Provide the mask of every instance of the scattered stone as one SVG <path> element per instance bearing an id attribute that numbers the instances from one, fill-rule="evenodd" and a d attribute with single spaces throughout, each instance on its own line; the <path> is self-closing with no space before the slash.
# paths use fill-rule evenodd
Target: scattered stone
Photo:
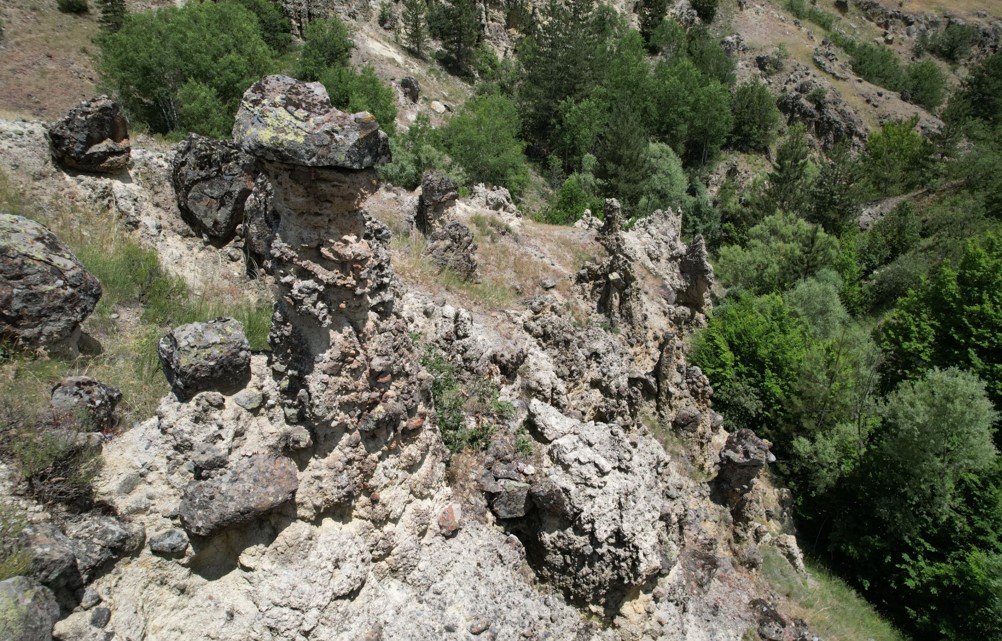
<path id="1" fill-rule="evenodd" d="M 248 411 L 254 411 L 260 408 L 263 403 L 263 395 L 258 389 L 244 389 L 235 395 L 234 402 L 239 406 Z"/>
<path id="2" fill-rule="evenodd" d="M 454 536 L 461 528 L 462 516 L 462 508 L 460 504 L 456 503 L 451 503 L 440 511 L 437 521 L 440 531 L 447 538 Z"/>
<path id="3" fill-rule="evenodd" d="M 59 239 L 42 225 L 23 217 L 0 213 L 0 337 L 26 347 L 66 348 L 73 353 L 79 338 L 79 324 L 92 313 L 102 293 L 100 283 L 83 266 Z"/>
<path id="4" fill-rule="evenodd" d="M 701 417 L 701 413 L 694 408 L 684 407 L 678 411 L 673 422 L 676 428 L 685 431 L 693 431 L 698 428 Z"/>
<path id="5" fill-rule="evenodd" d="M 253 160 L 232 142 L 216 140 L 192 133 L 178 147 L 174 156 L 172 172 L 173 183 L 181 216 L 198 235 L 204 234 L 214 242 L 224 244 L 233 239 L 238 225 L 244 221 L 244 206 L 254 187 Z"/>
<path id="6" fill-rule="evenodd" d="M 470 623 L 468 627 L 469 633 L 475 636 L 479 636 L 485 632 L 490 628 L 491 624 L 490 620 L 484 617 L 475 617 Z"/>
<path id="7" fill-rule="evenodd" d="M 157 534 L 150 538 L 149 543 L 150 550 L 155 554 L 168 557 L 176 557 L 184 554 L 188 546 L 189 541 L 187 535 L 183 530 L 176 528 L 172 528 Z"/>
<path id="8" fill-rule="evenodd" d="M 225 528 L 250 521 L 290 501 L 298 488 L 298 470 L 292 460 L 282 456 L 258 455 L 232 462 L 222 475 L 207 480 L 190 482 L 183 493 L 179 510 L 181 521 L 187 531 L 198 536 L 208 536 Z"/>
<path id="9" fill-rule="evenodd" d="M 111 620 L 111 610 L 106 607 L 97 607 L 91 612 L 90 621 L 91 625 L 98 628 L 105 628 Z"/>
<path id="10" fill-rule="evenodd" d="M 436 113 L 440 114 L 444 114 L 448 109 L 446 105 L 439 101 L 435 100 L 430 103 L 430 108 Z"/>
<path id="11" fill-rule="evenodd" d="M 413 103 L 417 103 L 420 95 L 421 89 L 419 82 L 414 77 L 406 76 L 400 80 L 400 87 L 405 96 Z"/>
<path id="12" fill-rule="evenodd" d="M 494 496 L 491 506 L 496 516 L 501 519 L 521 518 L 526 515 L 529 507 L 528 492 L 530 487 L 528 483 L 510 480 L 502 480 L 499 484 L 501 489 L 499 493 Z"/>
<path id="13" fill-rule="evenodd" d="M 83 594 L 80 605 L 84 610 L 88 610 L 99 604 L 102 600 L 98 592 L 92 587 L 88 587 Z"/>
<path id="14" fill-rule="evenodd" d="M 60 617 L 59 607 L 51 591 L 24 576 L 16 576 L 0 582 L 0 637 L 14 641 L 52 641 L 52 627 Z"/>
<path id="15" fill-rule="evenodd" d="M 203 323 L 194 323 L 175 328 L 159 341 L 158 353 L 163 370 L 176 396 L 183 401 L 189 400 L 199 392 L 213 390 L 228 394 L 236 392 L 245 386 L 250 376 L 250 348 L 240 322 L 226 317 Z"/>
<path id="16" fill-rule="evenodd" d="M 308 167 L 334 167 L 346 169 L 364 169 L 391 160 L 388 137 L 373 116 L 367 112 L 348 114 L 334 108 L 324 87 L 319 82 L 307 83 L 285 76 L 271 75 L 257 82 L 245 92 L 234 124 L 233 135 L 244 151 L 257 158 Z"/>
<path id="17" fill-rule="evenodd" d="M 116 423 L 115 410 L 122 397 L 121 391 L 88 376 L 72 376 L 63 379 L 51 389 L 50 406 L 58 413 L 75 417 L 81 428 L 87 431 L 102 431 L 113 427 Z"/>
<path id="18" fill-rule="evenodd" d="M 126 121 L 118 104 L 107 96 L 103 96 L 81 103 L 49 128 L 48 135 L 55 162 L 64 167 L 88 172 L 111 173 L 127 168 L 130 156 L 130 144 Z"/>
<path id="19" fill-rule="evenodd" d="M 555 288 L 557 284 L 555 279 L 551 277 L 546 277 L 541 280 L 540 285 L 544 290 L 551 290 Z"/>

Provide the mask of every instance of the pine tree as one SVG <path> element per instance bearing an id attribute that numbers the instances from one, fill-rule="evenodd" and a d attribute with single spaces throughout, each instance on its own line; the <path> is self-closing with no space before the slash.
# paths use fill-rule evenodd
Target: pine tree
<path id="1" fill-rule="evenodd" d="M 426 8 L 424 0 L 404 0 L 403 17 L 403 27 L 406 46 L 419 57 L 423 57 L 427 38 L 426 15 Z"/>
<path id="2" fill-rule="evenodd" d="M 451 54 L 456 71 L 461 74 L 469 73 L 472 54 L 474 49 L 478 43 L 481 33 L 481 28 L 478 8 L 476 0 L 452 0 L 445 8 L 447 25 L 444 41 L 447 51 Z"/>
<path id="3" fill-rule="evenodd" d="M 99 15 L 98 22 L 102 30 L 109 33 L 114 33 L 120 30 L 122 26 L 127 12 L 125 2 L 125 0 L 96 0 L 99 8 Z"/>

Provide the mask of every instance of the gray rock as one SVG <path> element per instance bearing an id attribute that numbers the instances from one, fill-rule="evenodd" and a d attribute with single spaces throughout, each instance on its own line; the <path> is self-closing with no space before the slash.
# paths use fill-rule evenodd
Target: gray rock
<path id="1" fill-rule="evenodd" d="M 429 244 L 426 251 L 432 263 L 441 269 L 450 269 L 457 273 L 462 279 L 469 281 L 476 281 L 478 269 L 477 248 L 471 229 L 454 220 L 433 231 L 429 237 Z"/>
<path id="2" fill-rule="evenodd" d="M 173 557 L 183 555 L 188 546 L 188 539 L 187 535 L 183 530 L 176 528 L 172 528 L 152 536 L 149 541 L 149 548 L 154 553 L 162 556 Z"/>
<path id="3" fill-rule="evenodd" d="M 526 483 L 507 479 L 500 481 L 501 491 L 492 499 L 491 506 L 496 516 L 501 519 L 511 519 L 525 516 L 529 507 L 528 494 L 530 485 Z"/>
<path id="4" fill-rule="evenodd" d="M 56 346 L 69 341 L 74 349 L 80 323 L 92 313 L 101 295 L 101 286 L 97 279 L 85 269 L 62 242 L 42 225 L 23 217 L 0 213 L 0 337 L 28 347 Z"/>
<path id="5" fill-rule="evenodd" d="M 76 560 L 76 565 L 84 582 L 88 583 L 110 562 L 131 554 L 141 549 L 145 541 L 145 530 L 141 525 L 123 521 L 115 517 L 90 514 L 86 514 L 75 518 L 66 524 L 65 533 Z"/>
<path id="6" fill-rule="evenodd" d="M 347 169 L 364 169 L 391 160 L 388 138 L 372 115 L 366 112 L 347 114 L 333 107 L 326 91 L 320 83 L 307 83 L 285 76 L 268 76 L 251 86 L 244 94 L 233 129 L 234 140 L 247 152 L 257 158 L 308 167 L 333 167 Z"/>
<path id="7" fill-rule="evenodd" d="M 127 167 L 130 156 L 130 144 L 126 122 L 118 104 L 106 96 L 81 103 L 49 128 L 48 135 L 54 160 L 58 164 L 65 167 L 89 172 L 108 173 L 119 171 Z"/>
<path id="8" fill-rule="evenodd" d="M 234 396 L 234 400 L 237 405 L 248 411 L 254 411 L 260 408 L 264 401 L 262 393 L 258 390 L 254 389 L 244 389 Z"/>
<path id="9" fill-rule="evenodd" d="M 771 444 L 755 435 L 753 431 L 743 428 L 728 436 L 726 443 L 720 454 L 720 469 L 716 482 L 723 488 L 739 493 L 744 493 L 749 490 L 752 482 L 766 465 L 775 459 L 769 451 Z"/>
<path id="10" fill-rule="evenodd" d="M 244 219 L 244 206 L 254 187 L 253 159 L 231 142 L 215 140 L 196 134 L 191 134 L 178 146 L 173 160 L 172 177 L 178 204 L 182 217 L 199 235 L 204 234 L 214 241 L 221 243 L 229 242 L 234 237 L 237 227 Z"/>
<path id="11" fill-rule="evenodd" d="M 61 414 L 74 416 L 81 428 L 90 431 L 100 431 L 113 427 L 116 422 L 115 410 L 122 397 L 121 391 L 88 376 L 72 376 L 63 379 L 52 388 L 50 404 L 55 411 Z"/>
<path id="12" fill-rule="evenodd" d="M 100 628 L 105 628 L 111 620 L 111 610 L 106 607 L 98 607 L 93 609 L 90 616 L 90 624 L 95 627 Z"/>
<path id="13" fill-rule="evenodd" d="M 427 170 L 422 177 L 422 191 L 418 203 L 416 221 L 417 226 L 424 234 L 429 234 L 440 227 L 444 222 L 458 197 L 458 185 L 449 177 L 434 170 Z"/>
<path id="14" fill-rule="evenodd" d="M 163 370 L 175 393 L 180 400 L 189 400 L 199 392 L 213 390 L 228 394 L 240 390 L 250 378 L 250 348 L 240 323 L 232 318 L 219 318 L 205 323 L 194 323 L 175 328 L 159 341 L 158 353 Z"/>
<path id="15" fill-rule="evenodd" d="M 181 521 L 188 532 L 200 536 L 207 536 L 227 527 L 250 521 L 284 504 L 292 499 L 298 487 L 298 472 L 296 466 L 290 459 L 280 456 L 257 455 L 233 462 L 222 475 L 203 481 L 192 481 L 184 490 L 179 509 Z"/>
<path id="16" fill-rule="evenodd" d="M 17 576 L 0 582 L 0 638 L 12 641 L 51 641 L 53 626 L 59 617 L 59 607 L 52 593 L 46 588 L 23 576 Z"/>
<path id="17" fill-rule="evenodd" d="M 413 77 L 408 76 L 401 79 L 399 84 L 405 96 L 413 103 L 417 103 L 420 95 L 421 89 L 419 82 Z"/>

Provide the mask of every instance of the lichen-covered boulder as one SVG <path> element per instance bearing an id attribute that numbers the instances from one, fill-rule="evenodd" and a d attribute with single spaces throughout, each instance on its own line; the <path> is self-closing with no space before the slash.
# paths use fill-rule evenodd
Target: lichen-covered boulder
<path id="1" fill-rule="evenodd" d="M 17 576 L 0 582 L 0 639 L 15 641 L 51 641 L 53 626 L 59 617 L 59 607 L 52 593 L 46 588 L 23 576 Z"/>
<path id="2" fill-rule="evenodd" d="M 229 242 L 234 237 L 237 227 L 244 220 L 244 206 L 254 187 L 253 160 L 231 142 L 215 140 L 196 134 L 191 134 L 179 145 L 173 160 L 172 176 L 179 209 L 184 220 L 199 234 L 204 234 L 214 241 L 224 243 Z"/>
<path id="3" fill-rule="evenodd" d="M 111 173 L 127 168 L 130 156 L 130 144 L 126 121 L 118 104 L 105 95 L 95 99 L 83 102 L 49 128 L 48 135 L 54 160 L 61 166 L 88 172 Z"/>
<path id="4" fill-rule="evenodd" d="M 210 479 L 192 481 L 184 490 L 179 511 L 182 524 L 191 533 L 198 536 L 208 536 L 222 529 L 252 520 L 292 500 L 298 487 L 298 471 L 292 460 L 284 456 L 256 455 L 233 461 L 222 475 Z"/>
<path id="5" fill-rule="evenodd" d="M 348 114 L 333 107 L 326 90 L 319 82 L 307 83 L 286 76 L 271 75 L 254 84 L 245 92 L 234 124 L 233 135 L 245 151 L 257 158 L 307 167 L 327 167 L 347 169 L 364 169 L 390 160 L 391 156 L 387 134 L 381 130 L 375 118 L 367 112 Z"/>
<path id="6" fill-rule="evenodd" d="M 81 322 L 91 314 L 101 296 L 101 286 L 57 237 L 42 225 L 23 217 L 0 213 L 0 337 L 28 347 L 55 346 L 75 338 Z"/>
<path id="7" fill-rule="evenodd" d="M 176 396 L 182 401 L 188 400 L 200 392 L 212 390 L 228 394 L 237 392 L 245 386 L 250 377 L 250 347 L 240 322 L 230 318 L 219 318 L 205 323 L 194 323 L 175 328 L 161 339 L 158 346 L 158 353 L 163 370 Z"/>
<path id="8" fill-rule="evenodd" d="M 99 431 L 115 426 L 115 410 L 122 397 L 121 391 L 88 376 L 71 376 L 63 379 L 51 389 L 50 405 L 57 413 L 72 415 L 82 429 L 89 431 Z"/>

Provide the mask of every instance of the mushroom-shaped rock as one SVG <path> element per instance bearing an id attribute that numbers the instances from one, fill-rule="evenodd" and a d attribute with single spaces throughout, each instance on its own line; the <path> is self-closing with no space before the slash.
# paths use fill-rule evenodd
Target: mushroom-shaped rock
<path id="1" fill-rule="evenodd" d="M 254 187 L 253 160 L 233 143 L 211 139 L 197 134 L 191 134 L 178 147 L 174 158 L 172 177 L 178 204 L 182 217 L 198 233 L 207 235 L 212 240 L 224 243 L 233 239 L 237 226 L 244 220 L 244 206 Z"/>
<path id="2" fill-rule="evenodd" d="M 191 481 L 184 490 L 179 509 L 182 524 L 191 533 L 198 536 L 208 536 L 224 528 L 250 521 L 290 501 L 298 488 L 298 475 L 296 465 L 288 457 L 259 454 L 232 462 L 222 475 L 206 480 Z"/>
<path id="3" fill-rule="evenodd" d="M 130 156 L 130 145 L 126 121 L 118 104 L 106 96 L 81 103 L 49 128 L 48 134 L 54 161 L 64 167 L 91 172 L 110 173 L 124 169 L 128 164 Z"/>
<path id="4" fill-rule="evenodd" d="M 88 376 L 71 376 L 63 379 L 52 388 L 50 406 L 58 413 L 72 415 L 78 419 L 78 423 L 85 429 L 92 431 L 99 431 L 115 425 L 115 410 L 122 396 L 119 390 Z"/>
<path id="5" fill-rule="evenodd" d="M 158 354 L 165 374 L 179 400 L 187 401 L 200 392 L 212 390 L 228 394 L 236 392 L 245 386 L 250 377 L 250 349 L 241 324 L 232 318 L 219 318 L 209 322 L 188 324 L 174 329 L 161 339 L 158 346 Z"/>
<path id="6" fill-rule="evenodd" d="M 75 342 L 80 323 L 92 313 L 101 295 L 101 286 L 97 279 L 86 270 L 63 243 L 45 227 L 24 217 L 0 213 L 0 337 L 30 347 L 55 346 L 65 342 Z"/>
<path id="7" fill-rule="evenodd" d="M 46 588 L 23 576 L 17 576 L 0 582 L 0 638 L 21 641 L 51 641 L 53 626 L 60 616 L 59 607 L 52 593 Z"/>
<path id="8" fill-rule="evenodd" d="M 416 222 L 419 229 L 426 234 L 436 229 L 444 222 L 458 197 L 458 187 L 452 179 L 445 175 L 434 170 L 429 170 L 424 173 L 422 180 L 422 191 L 418 204 Z"/>
<path id="9" fill-rule="evenodd" d="M 347 169 L 364 169 L 391 160 L 388 137 L 370 113 L 347 114 L 333 107 L 326 91 L 320 83 L 307 83 L 286 76 L 271 75 L 254 84 L 245 92 L 233 129 L 233 135 L 245 151 L 258 158 L 307 167 L 329 167 Z"/>

